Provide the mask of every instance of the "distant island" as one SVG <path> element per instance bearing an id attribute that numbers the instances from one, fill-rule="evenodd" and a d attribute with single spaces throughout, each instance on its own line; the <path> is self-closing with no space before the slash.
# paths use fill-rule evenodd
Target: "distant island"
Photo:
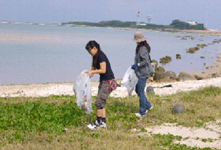
<path id="1" fill-rule="evenodd" d="M 174 19 L 170 25 L 163 25 L 153 24 L 141 22 L 140 23 L 131 21 L 127 21 L 125 22 L 117 20 L 103 21 L 102 21 L 98 23 L 90 22 L 82 21 L 84 22 L 80 22 L 78 21 L 74 22 L 52 23 L 38 23 L 26 22 L 12 21 L 0 20 L 0 24 L 20 24 L 35 25 L 46 26 L 44 25 L 53 26 L 68 26 L 72 27 L 77 26 L 83 26 L 88 27 L 86 26 L 93 27 L 108 27 L 126 29 L 141 29 L 157 31 L 164 32 L 180 33 L 189 34 L 197 34 L 210 35 L 221 36 L 221 31 L 215 30 L 210 30 L 205 28 L 203 24 L 192 21 L 181 21 L 177 19 L 175 21 Z"/>
<path id="2" fill-rule="evenodd" d="M 117 20 L 104 21 L 98 22 L 100 23 L 88 22 L 73 22 L 61 23 L 61 25 L 85 26 L 102 27 L 112 27 L 127 28 L 142 29 L 159 30 L 163 31 L 174 30 L 206 30 L 206 29 L 203 24 L 192 21 L 181 21 L 177 19 L 175 21 L 174 19 L 170 25 L 160 25 L 147 23 L 141 22 L 139 23 L 131 21 L 127 21 L 125 22 Z"/>

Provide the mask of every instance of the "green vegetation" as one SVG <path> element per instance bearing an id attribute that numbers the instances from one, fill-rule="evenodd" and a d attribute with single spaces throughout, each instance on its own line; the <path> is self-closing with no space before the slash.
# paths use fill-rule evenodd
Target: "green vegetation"
<path id="1" fill-rule="evenodd" d="M 109 21 L 102 21 L 98 23 L 84 22 L 74 22 L 62 23 L 62 25 L 81 25 L 97 27 L 113 27 L 128 28 L 132 28 L 149 29 L 158 29 L 171 28 L 171 27 L 166 25 L 162 25 L 148 24 L 144 26 L 136 25 L 136 22 L 124 22 L 116 20 L 113 20 Z"/>
<path id="2" fill-rule="evenodd" d="M 181 21 L 177 19 L 173 21 L 170 25 L 177 29 L 188 29 L 201 30 L 205 30 L 206 29 L 203 24 L 199 24 L 197 23 L 196 25 L 192 25 L 184 21 Z"/>
<path id="3" fill-rule="evenodd" d="M 170 25 L 163 25 L 151 24 L 141 25 L 137 25 L 136 22 L 128 22 L 130 21 L 125 22 L 117 20 L 112 20 L 110 21 L 102 21 L 98 23 L 90 22 L 74 22 L 62 23 L 62 25 L 80 25 L 85 26 L 102 27 L 112 27 L 129 28 L 135 28 L 144 29 L 161 30 L 168 30 L 168 31 L 172 29 L 188 29 L 201 30 L 205 30 L 205 28 L 203 24 L 191 25 L 187 23 L 178 20 L 174 20 Z"/>
<path id="4" fill-rule="evenodd" d="M 164 96 L 161 97 L 152 93 L 148 97 L 154 105 L 154 109 L 150 111 L 146 117 L 142 119 L 139 119 L 133 114 L 138 110 L 139 106 L 138 98 L 135 96 L 123 98 L 109 98 L 107 105 L 107 117 L 108 129 L 100 129 L 96 131 L 91 131 L 86 128 L 87 124 L 92 122 L 95 118 L 95 110 L 91 115 L 86 115 L 82 110 L 78 108 L 75 102 L 77 98 L 74 96 L 56 96 L 33 98 L 18 97 L 14 98 L 0 98 L 0 148 L 9 149 L 81 149 L 166 149 L 172 149 L 195 150 L 201 148 L 192 148 L 185 145 L 175 144 L 172 142 L 175 140 L 180 140 L 183 138 L 178 136 L 157 134 L 150 137 L 146 132 L 146 127 L 150 126 L 159 125 L 165 122 L 170 123 L 176 123 L 188 127 L 198 127 L 202 126 L 207 122 L 221 119 L 221 88 L 213 87 L 209 87 L 207 88 L 195 91 L 178 93 L 174 95 Z M 172 107 L 177 104 L 182 104 L 185 108 L 185 112 L 181 114 L 172 115 Z M 203 142 L 211 142 L 211 139 L 202 139 Z M 93 97 L 94 102 L 97 97 Z M 132 130 L 136 128 L 136 132 Z"/>

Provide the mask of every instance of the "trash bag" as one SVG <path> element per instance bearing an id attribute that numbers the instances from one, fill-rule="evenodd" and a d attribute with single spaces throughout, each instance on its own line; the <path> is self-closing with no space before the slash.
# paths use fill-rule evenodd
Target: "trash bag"
<path id="1" fill-rule="evenodd" d="M 121 81 L 122 85 L 124 85 L 127 89 L 128 94 L 130 97 L 138 81 L 138 79 L 134 71 L 131 67 L 129 67 L 124 75 L 122 82 Z"/>
<path id="2" fill-rule="evenodd" d="M 76 79 L 76 81 L 75 81 L 73 89 L 77 98 L 77 105 L 79 108 L 83 108 L 87 114 L 91 113 L 92 111 L 92 102 L 91 85 L 91 81 L 89 75 L 84 72 L 87 70 L 85 70 L 81 72 Z"/>

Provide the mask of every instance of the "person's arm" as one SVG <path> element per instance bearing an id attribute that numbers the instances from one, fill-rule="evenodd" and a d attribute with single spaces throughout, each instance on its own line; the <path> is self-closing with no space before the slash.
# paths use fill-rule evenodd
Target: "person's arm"
<path id="1" fill-rule="evenodd" d="M 93 76 L 93 74 L 102 74 L 106 73 L 106 62 L 101 62 L 100 65 L 100 69 L 96 70 L 88 70 L 85 72 L 91 75 L 89 76 Z"/>
<path id="2" fill-rule="evenodd" d="M 146 48 L 144 47 L 142 48 L 141 48 L 139 52 L 140 54 L 141 59 L 142 61 L 136 65 L 138 65 L 139 66 L 137 67 L 142 66 L 147 64 L 150 65 L 149 62 L 150 64 L 149 55 Z"/>
<path id="3" fill-rule="evenodd" d="M 94 77 L 93 76 L 93 74 L 89 74 L 90 78 Z M 93 68 L 92 66 L 91 70 L 95 70 L 94 66 Z M 84 73 L 89 73 L 87 72 L 88 70 Z"/>

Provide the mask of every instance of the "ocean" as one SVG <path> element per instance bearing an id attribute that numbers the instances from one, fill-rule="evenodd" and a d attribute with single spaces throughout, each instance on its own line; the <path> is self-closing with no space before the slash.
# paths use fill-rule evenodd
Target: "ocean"
<path id="1" fill-rule="evenodd" d="M 47 83 L 74 82 L 76 78 L 83 70 L 87 70 L 91 68 L 92 58 L 85 49 L 86 43 L 90 40 L 96 40 L 100 45 L 102 50 L 108 57 L 115 75 L 115 78 L 120 79 L 122 78 L 125 72 L 134 62 L 136 44 L 132 41 L 134 34 L 137 30 L 131 30 L 111 28 L 83 27 L 58 26 L 40 25 L 15 24 L 0 24 L 0 85 L 22 84 Z M 191 47 L 194 47 L 198 44 L 205 44 L 212 43 L 213 40 L 220 39 L 220 37 L 207 35 L 185 34 L 141 30 L 147 38 L 147 42 L 151 45 L 151 58 L 158 61 L 163 57 L 167 55 L 172 57 L 172 62 L 163 65 L 161 64 L 158 65 L 165 67 L 166 71 L 173 71 L 178 75 L 181 71 L 198 70 L 202 69 L 209 65 L 213 64 L 221 49 L 218 43 L 209 45 L 193 54 L 186 53 L 186 50 Z M 183 59 L 176 59 L 176 54 L 180 54 Z M 98 80 L 99 75 L 95 75 L 91 80 Z M 186 35 L 186 40 L 180 39 Z"/>

